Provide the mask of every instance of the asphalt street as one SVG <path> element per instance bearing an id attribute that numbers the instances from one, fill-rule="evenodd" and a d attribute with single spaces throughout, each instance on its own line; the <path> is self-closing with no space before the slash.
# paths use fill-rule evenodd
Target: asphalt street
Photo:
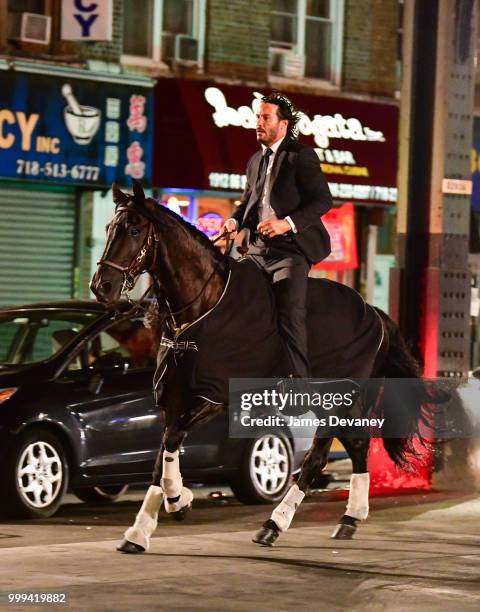
<path id="1" fill-rule="evenodd" d="M 59 609 L 99 611 L 152 610 L 329 610 L 480 610 L 480 498 L 470 494 L 449 492 L 416 493 L 374 498 L 371 503 L 371 515 L 352 541 L 333 541 L 328 537 L 345 506 L 346 491 L 316 492 L 301 505 L 292 528 L 281 536 L 275 548 L 261 548 L 251 542 L 251 536 L 271 512 L 268 506 L 241 506 L 224 490 L 226 496 L 216 500 L 210 497 L 211 489 L 196 489 L 194 509 L 185 523 L 179 524 L 163 513 L 149 553 L 137 556 L 123 555 L 114 550 L 124 528 L 133 520 L 143 493 L 137 490 L 115 505 L 101 507 L 80 503 L 69 497 L 56 516 L 45 520 L 0 523 L 0 592 L 66 593 L 67 604 L 63 606 L 2 605 L 1 610 Z"/>

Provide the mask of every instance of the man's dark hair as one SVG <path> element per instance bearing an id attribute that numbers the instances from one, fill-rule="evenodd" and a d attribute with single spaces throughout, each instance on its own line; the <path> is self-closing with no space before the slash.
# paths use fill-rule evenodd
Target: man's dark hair
<path id="1" fill-rule="evenodd" d="M 261 98 L 262 103 L 275 104 L 278 108 L 277 112 L 280 119 L 288 121 L 287 136 L 293 139 L 297 139 L 298 135 L 298 130 L 297 125 L 302 113 L 295 106 L 287 96 L 279 92 L 274 92 Z"/>

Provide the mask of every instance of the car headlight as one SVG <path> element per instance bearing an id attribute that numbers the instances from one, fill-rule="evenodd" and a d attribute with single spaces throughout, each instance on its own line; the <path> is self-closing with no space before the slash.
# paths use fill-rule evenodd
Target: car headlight
<path id="1" fill-rule="evenodd" d="M 4 403 L 6 401 L 11 397 L 12 397 L 14 393 L 19 389 L 17 388 L 3 388 L 5 389 L 0 389 L 0 404 Z"/>

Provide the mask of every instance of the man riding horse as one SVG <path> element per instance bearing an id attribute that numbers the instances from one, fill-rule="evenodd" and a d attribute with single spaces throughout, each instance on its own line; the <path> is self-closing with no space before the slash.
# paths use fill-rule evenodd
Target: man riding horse
<path id="1" fill-rule="evenodd" d="M 322 260 L 330 254 L 330 238 L 320 218 L 333 206 L 327 182 L 320 168 L 319 159 L 314 150 L 296 140 L 298 133 L 296 125 L 301 115 L 288 98 L 278 92 L 262 98 L 257 114 L 256 135 L 261 147 L 251 158 L 247 165 L 247 184 L 239 207 L 231 219 L 226 220 L 223 230 L 229 231 L 232 239 L 243 227 L 249 230 L 249 257 L 264 270 L 273 283 L 279 328 L 291 366 L 291 374 L 295 377 L 305 378 L 311 376 L 307 355 L 307 343 L 306 322 L 307 280 L 310 266 Z"/>

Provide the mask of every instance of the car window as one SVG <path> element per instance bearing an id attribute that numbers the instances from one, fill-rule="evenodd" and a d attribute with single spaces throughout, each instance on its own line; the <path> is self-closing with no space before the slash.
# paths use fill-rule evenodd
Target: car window
<path id="1" fill-rule="evenodd" d="M 0 326 L 0 362 L 4 363 L 8 362 L 10 354 L 14 345 L 15 338 L 18 331 L 18 325 L 16 325 L 14 321 L 8 320 L 4 324 Z"/>
<path id="2" fill-rule="evenodd" d="M 153 366 L 155 362 L 155 343 L 150 329 L 145 328 L 140 318 L 119 321 L 105 329 L 89 342 L 87 348 L 89 366 L 94 367 L 108 366 L 109 364 L 128 363 L 130 368 L 143 368 Z"/>
<path id="3" fill-rule="evenodd" d="M 0 363 L 7 364 L 22 364 L 38 362 L 48 359 L 57 353 L 76 338 L 77 334 L 87 325 L 98 317 L 100 313 L 90 312 L 67 311 L 53 308 L 42 310 L 28 310 L 16 312 L 6 312 L 0 314 Z"/>

